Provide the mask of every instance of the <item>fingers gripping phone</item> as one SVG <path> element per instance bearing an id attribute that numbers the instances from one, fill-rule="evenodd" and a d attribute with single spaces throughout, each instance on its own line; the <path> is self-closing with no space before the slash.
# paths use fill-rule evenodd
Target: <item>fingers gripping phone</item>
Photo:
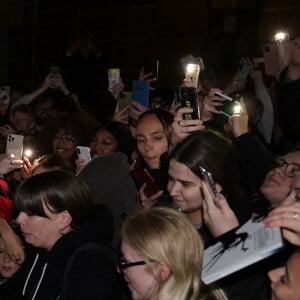
<path id="1" fill-rule="evenodd" d="M 147 198 L 148 198 L 160 191 L 160 189 L 156 183 L 154 179 L 146 169 L 135 169 L 130 171 L 130 174 L 134 181 L 138 189 L 140 189 L 145 182 L 146 184 L 146 188 L 145 186 L 144 193 Z"/>
<path id="2" fill-rule="evenodd" d="M 8 133 L 7 139 L 6 150 L 6 154 L 7 156 L 12 155 L 14 155 L 14 157 L 12 161 L 14 163 L 23 162 L 22 158 L 23 152 L 23 141 L 24 137 L 23 135 L 9 134 Z"/>
<path id="3" fill-rule="evenodd" d="M 199 165 L 200 171 L 204 179 L 208 184 L 214 197 L 214 203 L 216 206 L 216 207 L 220 208 L 220 206 L 218 202 L 217 201 L 217 197 L 218 193 L 216 188 L 216 184 L 211 173 L 204 168 L 204 167 L 200 165 L 200 167 Z"/>
<path id="4" fill-rule="evenodd" d="M 216 91 L 214 94 L 216 96 L 222 97 L 227 100 L 222 102 L 222 106 L 216 107 L 217 110 L 227 117 L 231 117 L 233 113 L 238 113 L 236 112 L 240 111 L 240 105 L 239 98 L 233 98 L 228 96 L 221 92 Z"/>
<path id="5" fill-rule="evenodd" d="M 185 113 L 183 117 L 187 120 L 196 119 L 200 119 L 200 107 L 199 107 L 197 91 L 195 88 L 191 87 L 178 87 L 176 90 L 177 95 L 176 96 L 180 102 L 182 107 L 186 107 L 194 109 L 192 113 Z"/>

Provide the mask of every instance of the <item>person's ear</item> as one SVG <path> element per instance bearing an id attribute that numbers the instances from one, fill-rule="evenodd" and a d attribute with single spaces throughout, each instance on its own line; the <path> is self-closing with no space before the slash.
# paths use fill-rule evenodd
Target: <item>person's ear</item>
<path id="1" fill-rule="evenodd" d="M 62 231 L 67 228 L 69 228 L 70 225 L 72 221 L 72 218 L 70 214 L 67 210 L 65 210 L 59 213 L 58 223 L 59 227 Z"/>
<path id="2" fill-rule="evenodd" d="M 168 279 L 171 272 L 170 268 L 164 263 L 160 263 L 159 265 L 160 269 L 159 277 L 161 281 L 164 281 Z"/>

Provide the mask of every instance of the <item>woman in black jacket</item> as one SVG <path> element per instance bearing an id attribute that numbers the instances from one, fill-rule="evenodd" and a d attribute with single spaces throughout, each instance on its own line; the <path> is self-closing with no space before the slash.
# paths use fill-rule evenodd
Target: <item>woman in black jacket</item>
<path id="1" fill-rule="evenodd" d="M 0 288 L 0 299 L 30 299 L 34 300 L 59 299 L 115 299 L 116 285 L 116 269 L 113 259 L 113 253 L 109 246 L 108 240 L 112 232 L 112 214 L 103 207 L 92 209 L 91 194 L 86 186 L 78 177 L 66 172 L 56 170 L 30 177 L 19 186 L 15 196 L 15 205 L 20 212 L 16 220 L 24 236 L 26 242 L 32 246 L 22 267 L 12 279 L 5 285 Z"/>

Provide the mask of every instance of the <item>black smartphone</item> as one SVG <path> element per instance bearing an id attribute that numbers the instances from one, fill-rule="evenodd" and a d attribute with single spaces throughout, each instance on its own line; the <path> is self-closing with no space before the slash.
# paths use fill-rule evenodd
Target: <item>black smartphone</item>
<path id="1" fill-rule="evenodd" d="M 144 70 L 144 74 L 151 73 L 152 73 L 152 77 L 155 77 L 156 79 L 157 80 L 150 85 L 157 88 L 157 85 L 159 77 L 159 62 L 156 58 L 152 57 L 149 57 L 145 59 L 143 64 Z"/>
<path id="2" fill-rule="evenodd" d="M 214 95 L 217 96 L 222 97 L 227 100 L 221 102 L 222 104 L 223 105 L 219 106 L 215 108 L 222 113 L 224 115 L 228 117 L 231 117 L 233 113 L 236 113 L 240 111 L 240 95 L 235 95 L 235 97 L 231 97 L 222 93 L 223 92 L 214 92 Z"/>
<path id="3" fill-rule="evenodd" d="M 192 87 L 181 87 L 181 86 L 176 88 L 176 95 L 177 101 L 181 103 L 181 107 L 185 107 L 192 108 L 194 112 L 190 113 L 185 113 L 183 117 L 186 120 L 196 119 L 200 119 L 200 109 L 198 101 L 198 96 L 196 88 Z"/>
<path id="4" fill-rule="evenodd" d="M 130 171 L 130 174 L 134 181 L 138 189 L 140 189 L 143 184 L 146 183 L 146 188 L 145 186 L 144 193 L 147 198 L 148 198 L 160 191 L 160 189 L 156 183 L 154 179 L 146 169 L 134 169 Z"/>

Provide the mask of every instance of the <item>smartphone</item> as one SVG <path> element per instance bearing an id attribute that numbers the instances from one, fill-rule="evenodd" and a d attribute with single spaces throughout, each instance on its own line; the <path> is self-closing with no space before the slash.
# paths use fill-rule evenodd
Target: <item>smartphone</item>
<path id="1" fill-rule="evenodd" d="M 134 181 L 138 189 L 140 189 L 143 184 L 146 183 L 146 186 L 144 190 L 145 196 L 148 198 L 155 194 L 161 190 L 156 183 L 154 179 L 146 169 L 135 169 L 130 171 L 130 174 Z"/>
<path id="2" fill-rule="evenodd" d="M 118 100 L 118 104 L 119 110 L 121 110 L 126 107 L 129 106 L 130 106 L 132 97 L 132 92 L 122 92 L 119 96 L 117 102 Z"/>
<path id="3" fill-rule="evenodd" d="M 199 168 L 202 175 L 204 179 L 208 184 L 211 190 L 213 195 L 214 195 L 214 203 L 219 209 L 220 207 L 219 203 L 218 203 L 216 198 L 218 193 L 216 188 L 216 184 L 211 173 L 205 169 L 201 164 L 199 167 Z"/>
<path id="4" fill-rule="evenodd" d="M 195 63 L 190 63 L 186 65 L 185 81 L 185 85 L 188 87 L 190 87 L 197 88 L 200 71 L 200 66 L 198 63 L 194 64 Z"/>
<path id="5" fill-rule="evenodd" d="M 227 100 L 226 101 L 222 101 L 222 106 L 219 106 L 215 107 L 217 110 L 227 117 L 231 117 L 234 112 L 236 112 L 237 106 L 240 107 L 240 103 L 239 102 L 240 98 L 238 94 L 235 98 L 233 98 L 221 92 L 216 91 L 214 94 L 216 96 L 222 97 Z"/>
<path id="6" fill-rule="evenodd" d="M 108 69 L 108 87 L 109 91 L 113 91 L 113 89 L 117 87 L 120 83 L 120 69 L 118 68 L 112 68 Z"/>
<path id="7" fill-rule="evenodd" d="M 240 66 L 239 71 L 240 75 L 241 73 L 242 79 L 246 80 L 248 76 L 251 69 L 250 65 L 245 63 L 242 63 Z"/>
<path id="8" fill-rule="evenodd" d="M 82 159 L 86 162 L 84 163 L 88 163 L 91 159 L 90 148 L 85 146 L 77 146 L 76 148 L 76 152 L 79 159 Z"/>
<path id="9" fill-rule="evenodd" d="M 266 44 L 268 45 L 263 45 L 263 50 L 265 66 L 265 74 L 269 76 L 275 76 L 278 74 L 279 70 L 279 55 L 278 46 L 275 44 Z"/>
<path id="10" fill-rule="evenodd" d="M 144 70 L 144 74 L 151 73 L 152 73 L 152 78 L 155 77 L 156 79 L 156 81 L 155 81 L 150 84 L 152 86 L 150 87 L 156 88 L 158 87 L 159 73 L 159 62 L 156 58 L 150 57 L 149 57 L 145 59 L 143 65 Z"/>
<path id="11" fill-rule="evenodd" d="M 133 83 L 132 95 L 132 99 L 144 106 L 147 107 L 149 107 L 149 102 L 150 86 L 149 82 L 145 81 L 140 81 L 134 80 Z"/>
<path id="12" fill-rule="evenodd" d="M 60 66 L 54 65 L 52 66 L 50 66 L 49 70 L 49 74 L 55 75 L 60 74 Z"/>
<path id="13" fill-rule="evenodd" d="M 200 119 L 200 109 L 198 101 L 198 96 L 196 88 L 192 87 L 177 87 L 176 91 L 177 95 L 176 94 L 177 101 L 181 102 L 181 107 L 185 107 L 192 108 L 194 112 L 190 113 L 185 113 L 183 117 L 186 120 L 196 119 Z"/>
<path id="14" fill-rule="evenodd" d="M 7 137 L 6 150 L 6 154 L 7 156 L 13 154 L 14 156 L 12 162 L 22 162 L 23 148 L 23 144 L 24 136 L 22 135 L 10 134 L 9 133 Z"/>
<path id="15" fill-rule="evenodd" d="M 0 86 L 0 100 L 1 100 L 3 104 L 9 104 L 10 102 L 10 86 Z"/>

